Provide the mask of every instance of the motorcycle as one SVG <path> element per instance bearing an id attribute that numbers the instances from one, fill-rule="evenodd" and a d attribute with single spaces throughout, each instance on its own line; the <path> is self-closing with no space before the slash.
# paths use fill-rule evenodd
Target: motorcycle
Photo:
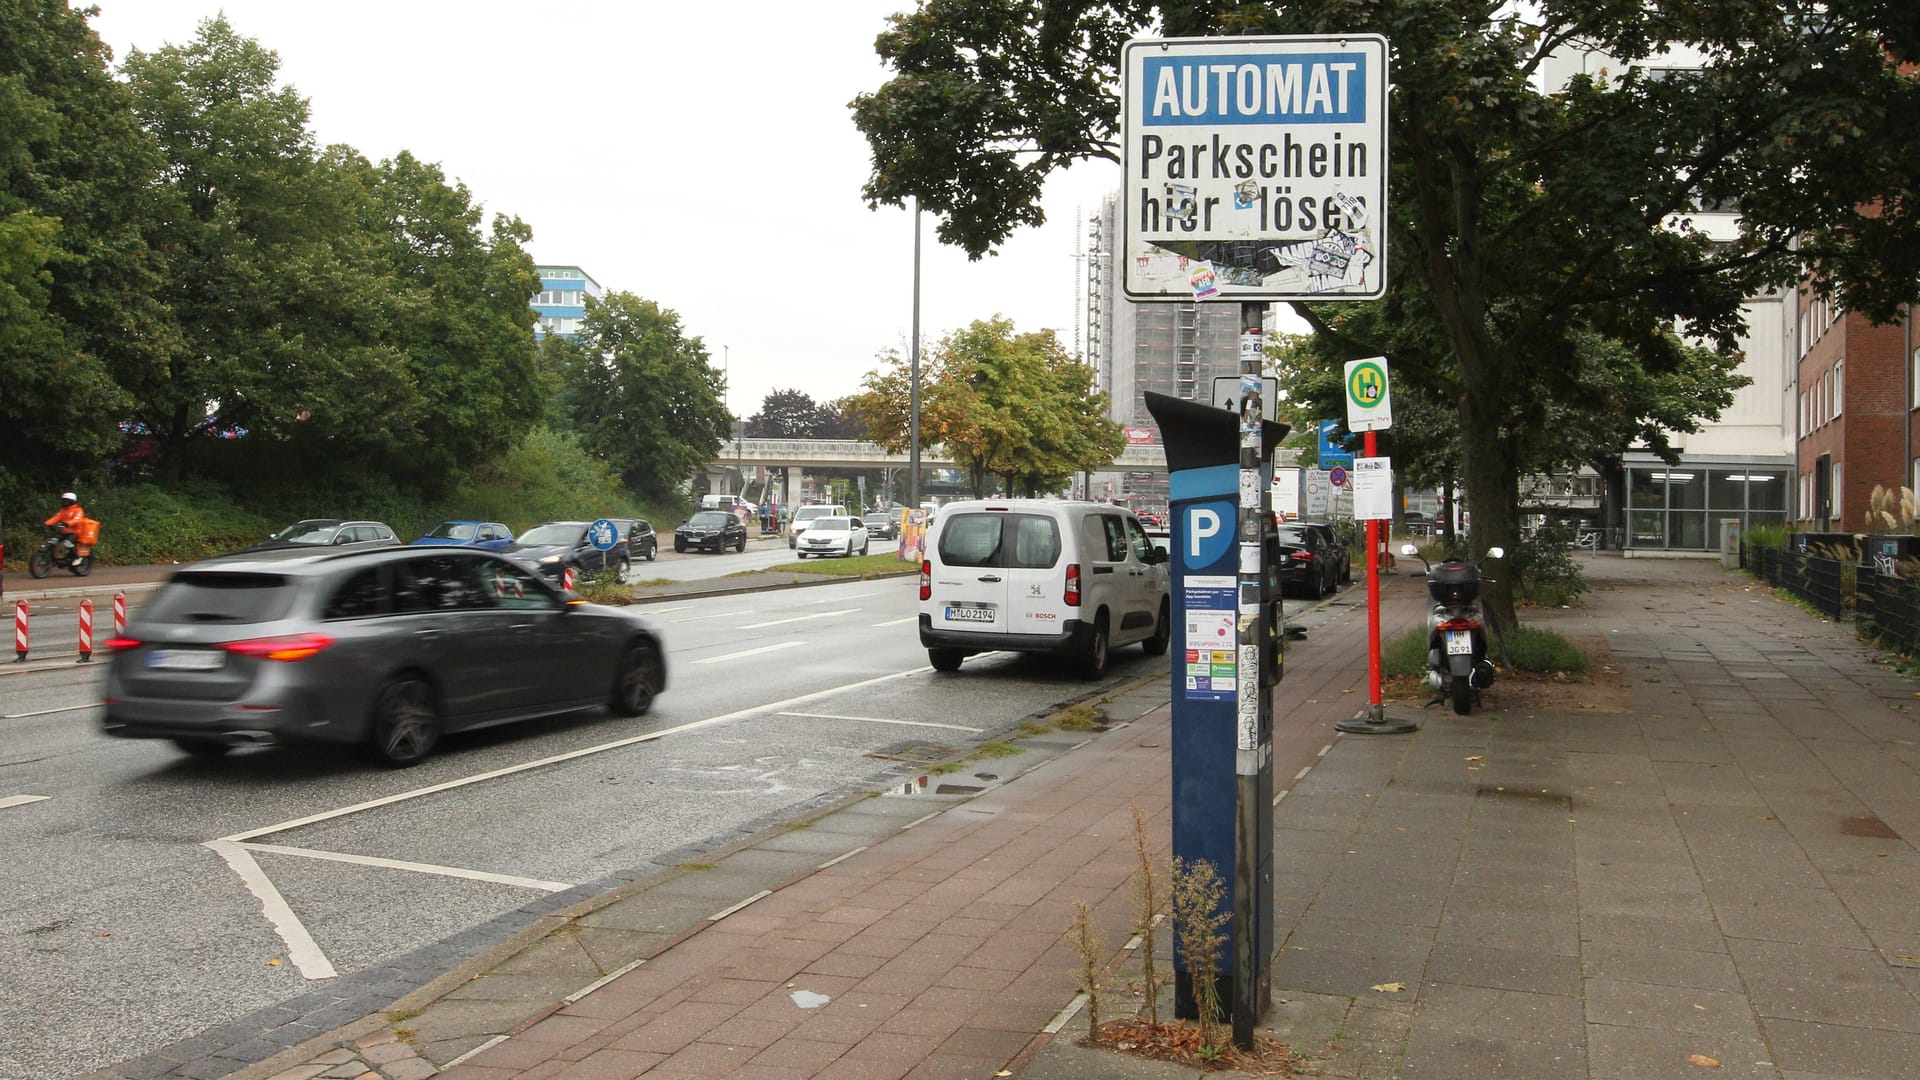
<path id="1" fill-rule="evenodd" d="M 1427 587 L 1433 606 L 1427 618 L 1428 640 L 1428 681 L 1440 702 L 1450 697 L 1455 714 L 1469 715 L 1481 691 L 1492 685 L 1496 668 L 1487 657 L 1487 641 L 1480 599 L 1482 579 L 1479 564 L 1461 560 L 1446 560 L 1436 566 L 1427 562 L 1416 546 L 1407 543 L 1401 550 L 1403 555 L 1420 558 L 1426 569 Z M 1502 559 L 1505 550 L 1495 546 L 1487 551 L 1486 558 Z"/>
<path id="2" fill-rule="evenodd" d="M 94 560 L 92 554 L 78 554 L 75 537 L 56 526 L 47 526 L 44 546 L 29 557 L 28 568 L 30 575 L 36 579 L 46 578 L 57 568 L 64 568 L 76 576 L 86 576 L 92 572 Z"/>

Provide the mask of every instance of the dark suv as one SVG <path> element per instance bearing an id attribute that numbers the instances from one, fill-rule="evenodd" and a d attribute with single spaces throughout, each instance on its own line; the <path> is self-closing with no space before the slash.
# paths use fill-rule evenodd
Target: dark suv
<path id="1" fill-rule="evenodd" d="M 721 510 L 703 510 L 695 513 L 684 523 L 676 528 L 674 536 L 674 551 L 683 552 L 690 548 L 720 552 L 730 547 L 742 552 L 746 549 L 747 531 L 745 526 L 732 512 Z"/>
<path id="2" fill-rule="evenodd" d="M 652 561 L 656 558 L 658 550 L 658 540 L 654 527 L 647 521 L 640 519 L 612 519 L 619 531 L 621 538 L 626 542 L 631 558 Z"/>
<path id="3" fill-rule="evenodd" d="M 389 765 L 411 765 L 428 756 L 442 734 L 605 705 L 621 715 L 642 715 L 666 685 L 664 650 L 656 630 L 630 611 L 571 601 L 527 566 L 479 549 L 397 547 L 353 553 L 270 552 L 210 559 L 179 571 L 135 615 L 124 635 L 112 639 L 102 729 L 114 737 L 170 739 L 188 753 L 213 758 L 237 746 L 298 742 L 358 744 Z"/>
<path id="4" fill-rule="evenodd" d="M 621 585 L 632 581 L 628 538 L 617 529 L 613 547 L 603 551 L 594 545 L 590 536 L 591 522 L 581 521 L 542 522 L 523 533 L 505 551 L 509 556 L 534 568 L 545 577 L 557 582 L 562 580 L 564 569 L 570 565 L 580 574 L 591 574 L 613 569 Z"/>

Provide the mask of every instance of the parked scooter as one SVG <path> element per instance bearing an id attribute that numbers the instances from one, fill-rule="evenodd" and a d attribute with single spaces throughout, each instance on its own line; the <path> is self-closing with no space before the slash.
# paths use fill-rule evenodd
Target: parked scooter
<path id="1" fill-rule="evenodd" d="M 47 526 L 44 546 L 29 557 L 28 567 L 31 577 L 38 579 L 47 577 L 57 568 L 66 568 L 72 575 L 83 576 L 90 574 L 93 567 L 93 559 L 90 548 L 88 554 L 79 554 L 74 537 L 55 526 Z"/>
<path id="2" fill-rule="evenodd" d="M 1495 670 L 1488 653 L 1480 596 L 1482 579 L 1479 564 L 1461 560 L 1448 560 L 1436 565 L 1428 563 L 1417 547 L 1409 543 L 1401 548 L 1403 555 L 1420 558 L 1425 568 L 1428 591 L 1434 605 L 1428 616 L 1428 682 L 1437 695 L 1435 702 L 1451 699 L 1455 714 L 1468 715 L 1479 698 L 1480 692 L 1494 683 Z M 1498 559 L 1505 555 L 1501 547 L 1491 547 L 1484 557 Z"/>

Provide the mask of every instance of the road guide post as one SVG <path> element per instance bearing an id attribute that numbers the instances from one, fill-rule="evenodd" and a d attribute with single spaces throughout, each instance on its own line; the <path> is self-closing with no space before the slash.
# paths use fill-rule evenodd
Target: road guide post
<path id="1" fill-rule="evenodd" d="M 1236 1047 L 1251 1049 L 1255 1024 L 1268 1002 L 1271 955 L 1271 682 L 1279 676 L 1276 628 L 1272 627 L 1271 453 L 1285 426 L 1268 419 L 1274 393 L 1264 378 L 1263 307 L 1273 301 L 1378 299 L 1386 292 L 1388 41 L 1377 34 L 1156 39 L 1128 41 L 1122 51 L 1122 293 L 1132 302 L 1241 303 L 1240 377 L 1233 411 L 1149 392 L 1144 400 L 1162 431 L 1170 477 L 1176 629 L 1185 627 L 1173 674 L 1174 851 L 1184 861 L 1208 860 L 1227 879 L 1232 895 L 1232 976 L 1222 988 Z M 1197 1016 L 1186 959 L 1176 949 L 1176 1016 Z"/>

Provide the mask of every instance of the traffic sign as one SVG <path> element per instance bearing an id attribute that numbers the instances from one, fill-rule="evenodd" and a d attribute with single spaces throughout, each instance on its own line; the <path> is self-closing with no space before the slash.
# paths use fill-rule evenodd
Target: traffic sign
<path id="1" fill-rule="evenodd" d="M 609 519 L 602 518 L 595 521 L 590 525 L 587 534 L 589 543 L 599 551 L 610 551 L 618 541 L 618 527 Z"/>
<path id="2" fill-rule="evenodd" d="M 1318 465 L 1322 468 L 1331 468 L 1337 466 L 1351 468 L 1354 456 L 1352 451 L 1336 440 L 1335 435 L 1343 426 L 1341 421 L 1332 419 L 1318 420 Z"/>
<path id="3" fill-rule="evenodd" d="M 1123 291 L 1134 301 L 1369 299 L 1384 296 L 1387 224 L 1388 41 L 1378 34 L 1150 39 L 1128 41 L 1122 51 Z"/>
<path id="4" fill-rule="evenodd" d="M 1329 470 L 1329 481 L 1336 488 L 1344 487 L 1347 484 L 1348 476 L 1346 469 L 1341 467 L 1335 466 Z"/>
<path id="5" fill-rule="evenodd" d="M 1374 357 L 1348 362 L 1345 366 L 1345 384 L 1349 430 L 1356 432 L 1386 430 L 1392 427 L 1390 384 L 1386 357 Z"/>

